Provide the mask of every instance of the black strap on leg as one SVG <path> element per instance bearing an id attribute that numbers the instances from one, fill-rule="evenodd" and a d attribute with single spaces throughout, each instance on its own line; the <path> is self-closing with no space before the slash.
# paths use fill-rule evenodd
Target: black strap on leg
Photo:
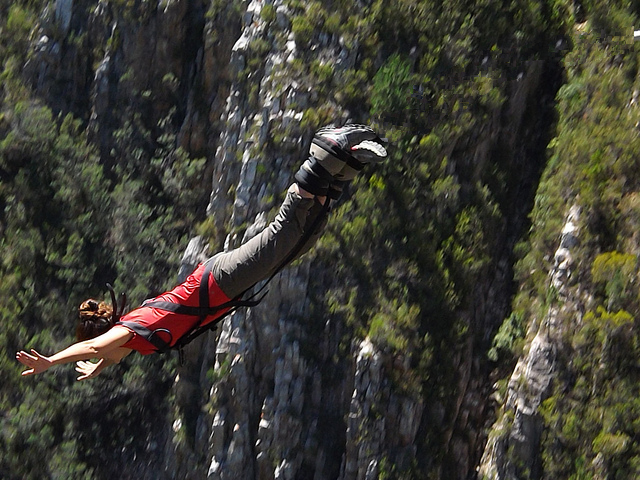
<path id="1" fill-rule="evenodd" d="M 325 195 L 330 184 L 333 180 L 333 176 L 321 165 L 315 157 L 311 156 L 300 167 L 294 177 L 297 183 L 309 192 L 315 195 Z"/>

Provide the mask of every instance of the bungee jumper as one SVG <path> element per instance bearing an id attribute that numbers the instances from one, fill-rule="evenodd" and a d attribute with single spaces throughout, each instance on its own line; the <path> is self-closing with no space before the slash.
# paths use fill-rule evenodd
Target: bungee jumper
<path id="1" fill-rule="evenodd" d="M 234 250 L 218 253 L 197 267 L 185 281 L 171 290 L 145 302 L 139 307 L 123 315 L 126 296 L 119 303 L 110 285 L 112 305 L 91 299 L 84 301 L 79 307 L 79 322 L 75 331 L 78 342 L 50 356 L 43 356 L 35 350 L 17 352 L 16 359 L 28 368 L 21 375 L 26 376 L 43 372 L 55 365 L 77 362 L 78 380 L 93 378 L 108 366 L 119 362 L 134 350 L 144 355 L 181 348 L 197 336 L 210 329 L 236 308 L 256 305 L 261 299 L 257 293 L 246 299 L 242 297 L 261 280 L 269 280 L 287 265 L 308 251 L 321 235 L 326 223 L 330 202 L 339 198 L 345 185 L 367 164 L 382 162 L 387 156 L 385 142 L 368 125 L 348 124 L 341 127 L 327 126 L 316 132 L 311 144 L 308 157 L 298 170 L 275 219 L 261 232 Z"/>

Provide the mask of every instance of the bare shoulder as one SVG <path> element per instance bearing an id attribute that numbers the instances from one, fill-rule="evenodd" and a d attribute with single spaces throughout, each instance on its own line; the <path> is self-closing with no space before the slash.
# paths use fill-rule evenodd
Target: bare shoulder
<path id="1" fill-rule="evenodd" d="M 133 334 L 127 329 L 118 325 L 89 341 L 95 348 L 105 354 L 121 347 L 125 344 L 132 338 Z"/>
<path id="2" fill-rule="evenodd" d="M 127 341 L 135 335 L 127 328 L 121 325 L 115 325 L 109 330 L 104 334 L 112 333 L 115 339 L 116 338 L 126 338 L 126 342 Z"/>

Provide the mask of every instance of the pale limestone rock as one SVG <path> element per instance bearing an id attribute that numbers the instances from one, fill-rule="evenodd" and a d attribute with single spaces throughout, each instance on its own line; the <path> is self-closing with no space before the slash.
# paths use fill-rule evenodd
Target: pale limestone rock
<path id="1" fill-rule="evenodd" d="M 559 347 L 563 328 L 559 318 L 571 301 L 570 280 L 573 260 L 571 249 L 579 244 L 579 230 L 578 226 L 580 210 L 577 206 L 572 206 L 569 212 L 562 232 L 561 245 L 555 253 L 553 269 L 549 274 L 553 285 L 561 295 L 561 300 L 551 305 L 542 323 L 532 322 L 528 336 L 533 336 L 527 353 L 519 360 L 509 381 L 507 397 L 503 409 L 512 415 L 512 421 L 504 413 L 493 426 L 478 470 L 481 477 L 490 480 L 515 480 L 518 476 L 518 469 L 522 467 L 534 471 L 538 460 L 540 439 L 542 432 L 542 424 L 538 414 L 538 409 L 543 401 L 548 397 L 555 372 L 557 351 Z"/>
<path id="2" fill-rule="evenodd" d="M 178 282 L 184 281 L 195 269 L 198 264 L 204 262 L 208 257 L 208 252 L 209 246 L 201 236 L 196 236 L 190 240 L 183 254 L 178 275 Z"/>

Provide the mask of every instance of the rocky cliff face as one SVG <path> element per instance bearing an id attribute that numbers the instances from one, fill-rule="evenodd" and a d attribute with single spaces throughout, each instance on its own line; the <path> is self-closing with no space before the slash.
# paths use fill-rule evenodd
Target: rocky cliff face
<path id="1" fill-rule="evenodd" d="M 377 450 L 362 454 L 360 417 L 363 409 L 371 409 L 372 397 L 366 403 L 352 388 L 352 375 L 341 375 L 340 382 L 334 385 L 322 366 L 331 363 L 344 332 L 327 322 L 320 338 L 312 339 L 306 326 L 309 306 L 306 296 L 309 280 L 309 261 L 279 274 L 269 286 L 270 293 L 259 307 L 233 315 L 222 327 L 216 347 L 215 368 L 221 378 L 210 387 L 209 405 L 213 413 L 197 419 L 205 433 L 199 435 L 194 450 L 208 452 L 203 465 L 208 478 L 352 478 L 377 475 L 376 461 L 381 455 L 382 439 L 376 438 Z M 263 3 L 254 1 L 246 7 L 239 36 L 231 48 L 229 67 L 233 78 L 221 117 L 223 127 L 217 148 L 209 213 L 223 221 L 220 207 L 228 204 L 232 225 L 251 224 L 242 239 L 232 232 L 224 241 L 225 249 L 234 247 L 265 225 L 265 210 L 275 206 L 269 198 L 277 198 L 290 182 L 293 169 L 302 159 L 306 139 L 299 126 L 303 110 L 315 102 L 313 88 L 291 69 L 290 64 L 300 56 L 291 31 L 291 15 L 284 2 L 273 2 L 276 19 L 268 24 L 261 18 Z M 322 38 L 316 47 L 319 55 L 340 69 L 352 55 L 340 43 L 338 38 Z M 250 48 L 258 41 L 267 42 L 266 55 L 259 70 L 250 73 L 248 79 L 240 76 L 254 54 Z M 356 375 L 365 389 L 370 387 L 369 373 L 364 363 Z M 379 391 L 381 379 L 379 367 L 372 389 Z M 351 404 L 350 426 L 345 425 L 345 410 Z M 340 361 L 341 368 L 354 369 L 353 361 Z M 412 417 L 405 420 L 414 430 L 420 424 Z M 305 358 L 315 340 L 320 344 L 313 347 L 313 359 Z M 251 91 L 258 86 L 256 102 L 250 102 Z M 411 432 L 403 434 L 405 444 L 412 444 Z M 281 131 L 279 146 L 274 148 L 273 137 Z M 344 444 L 354 445 L 343 455 Z M 233 185 L 234 199 L 227 194 Z M 336 107 L 335 114 L 347 116 Z M 200 385 L 206 384 L 205 379 L 199 378 Z"/>
<path id="2" fill-rule="evenodd" d="M 549 396 L 551 383 L 557 374 L 556 363 L 557 352 L 562 346 L 562 335 L 567 326 L 563 319 L 569 317 L 576 317 L 579 322 L 582 301 L 571 288 L 571 275 L 574 262 L 573 252 L 579 243 L 579 232 L 580 210 L 578 206 L 572 206 L 569 211 L 562 233 L 560 244 L 554 255 L 554 268 L 549 274 L 551 287 L 557 292 L 557 300 L 551 304 L 544 318 L 532 320 L 527 336 L 530 340 L 526 354 L 519 360 L 508 383 L 508 388 L 500 418 L 492 428 L 479 471 L 482 478 L 493 479 L 514 479 L 521 478 L 525 475 L 531 478 L 540 478 L 541 472 L 539 450 L 542 427 L 539 411 L 540 404 Z"/>
<path id="3" fill-rule="evenodd" d="M 269 296 L 256 308 L 235 313 L 225 321 L 216 334 L 200 339 L 186 351 L 186 362 L 176 376 L 174 417 L 165 420 L 169 441 L 164 445 L 163 464 L 147 465 L 146 478 L 271 479 L 375 479 L 389 473 L 390 464 L 400 468 L 420 463 L 440 478 L 472 478 L 485 445 L 491 387 L 485 353 L 488 340 L 507 313 L 511 286 L 511 251 L 523 227 L 541 166 L 557 76 L 553 65 L 541 62 L 531 63 L 511 85 L 505 109 L 496 112 L 475 141 L 450 147 L 452 167 L 471 158 L 479 170 L 499 150 L 516 179 L 507 195 L 512 204 L 497 235 L 491 273 L 478 284 L 467 311 L 460 312 L 471 332 L 467 342 L 457 347 L 451 368 L 455 373 L 453 403 L 426 405 L 422 398 L 398 392 L 391 379 L 402 375 L 410 366 L 378 350 L 369 339 L 354 339 L 349 326 L 331 316 L 318 321 L 307 292 L 321 286 L 325 273 L 314 264 L 312 255 L 281 273 L 269 284 Z M 88 123 L 107 163 L 118 164 L 110 152 L 111 141 L 122 120 L 117 113 L 124 106 L 144 113 L 149 130 L 175 132 L 177 144 L 194 155 L 204 156 L 210 185 L 207 213 L 212 218 L 216 234 L 210 245 L 201 238 L 194 238 L 183 258 L 182 275 L 203 258 L 221 248 L 233 248 L 264 226 L 302 158 L 312 132 L 301 123 L 304 109 L 321 105 L 339 122 L 351 116 L 331 98 L 320 97 L 300 67 L 308 61 L 293 36 L 290 3 L 281 0 L 218 2 L 171 0 L 155 3 L 135 2 L 122 10 L 107 2 L 94 3 L 60 0 L 44 16 L 26 72 L 35 87 L 57 111 L 70 111 Z M 507 445 L 517 445 L 519 458 L 534 463 L 531 450 L 536 441 L 535 407 L 543 397 L 549 371 L 553 369 L 552 311 L 513 377 L 507 408 L 516 412 L 511 433 L 492 437 L 480 472 L 499 479 L 511 468 L 500 463 Z M 357 45 L 348 46 L 338 34 L 314 36 L 309 48 L 320 62 L 341 69 L 352 67 L 357 57 Z M 445 458 L 431 458 L 429 452 L 419 451 L 422 433 L 436 430 Z M 532 390 L 524 401 L 520 393 L 521 377 Z M 355 2 L 353 9 L 365 9 L 366 2 Z M 148 91 L 154 91 L 154 102 L 148 101 Z M 558 265 L 558 272 L 567 272 L 569 267 Z"/>

